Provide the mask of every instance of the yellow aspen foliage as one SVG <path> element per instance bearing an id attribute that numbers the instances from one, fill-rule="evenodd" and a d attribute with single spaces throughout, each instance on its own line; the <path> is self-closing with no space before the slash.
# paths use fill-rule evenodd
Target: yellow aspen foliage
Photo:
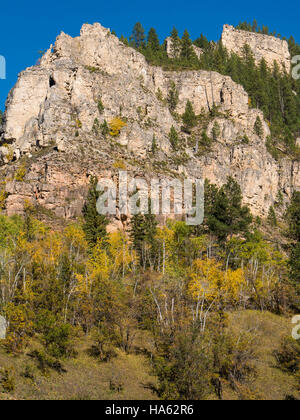
<path id="1" fill-rule="evenodd" d="M 5 341 L 5 345 L 8 350 L 15 353 L 22 351 L 27 342 L 28 338 L 27 334 L 31 331 L 32 327 L 32 322 L 28 320 L 28 316 L 26 308 L 24 305 L 16 305 L 12 303 L 9 303 L 6 308 L 6 316 L 9 322 L 9 326 L 6 340 Z"/>
<path id="2" fill-rule="evenodd" d="M 90 259 L 88 263 L 89 270 L 93 279 L 108 280 L 111 272 L 113 268 L 113 264 L 108 255 L 101 240 L 99 240 L 97 244 L 94 248 Z"/>
<path id="3" fill-rule="evenodd" d="M 161 243 L 165 242 L 168 248 L 171 248 L 174 238 L 175 233 L 174 232 L 174 231 L 170 229 L 166 226 L 157 229 L 156 239 Z"/>
<path id="4" fill-rule="evenodd" d="M 194 261 L 190 275 L 189 292 L 195 300 L 199 300 L 199 296 L 204 296 L 209 300 L 213 300 L 219 296 L 222 296 L 226 301 L 231 303 L 238 302 L 242 291 L 246 284 L 244 272 L 242 269 L 233 270 L 229 269 L 226 271 L 222 271 L 222 264 L 213 259 L 206 259 L 204 260 L 198 259 Z"/>
<path id="5" fill-rule="evenodd" d="M 173 254 L 175 232 L 166 226 L 165 226 L 161 228 L 157 228 L 157 231 L 155 239 L 156 239 L 160 246 L 161 260 L 161 271 L 162 271 L 164 275 L 167 271 L 170 275 L 172 270 L 171 258 Z"/>
<path id="6" fill-rule="evenodd" d="M 90 280 L 88 276 L 81 275 L 83 274 L 76 273 L 75 278 L 76 276 L 76 287 L 75 292 L 79 294 L 81 296 L 87 295 L 90 293 L 91 285 L 91 278 Z"/>
<path id="7" fill-rule="evenodd" d="M 244 271 L 240 268 L 236 270 L 234 270 L 228 269 L 226 273 L 225 274 L 225 279 L 223 289 L 225 293 L 228 298 L 232 303 L 237 302 L 238 302 L 241 296 L 241 292 L 243 291 L 246 286 L 246 282 L 245 275 Z"/>
<path id="8" fill-rule="evenodd" d="M 119 118 L 114 118 L 110 121 L 109 125 L 110 131 L 110 135 L 113 137 L 117 137 L 120 133 L 121 129 L 128 125 L 128 124 L 121 119 Z"/>
<path id="9" fill-rule="evenodd" d="M 83 229 L 79 225 L 73 224 L 64 229 L 64 237 L 65 237 L 67 241 L 69 246 L 79 249 L 83 251 L 87 250 L 88 246 Z"/>
<path id="10" fill-rule="evenodd" d="M 214 299 L 217 295 L 220 290 L 223 280 L 223 273 L 221 269 L 221 264 L 216 261 L 212 259 L 208 259 L 202 260 L 198 259 L 194 261 L 190 275 L 191 280 L 189 284 L 189 291 L 194 299 L 197 300 L 199 296 L 206 294 L 205 295 L 207 299 Z"/>
<path id="11" fill-rule="evenodd" d="M 130 248 L 129 242 L 127 237 L 124 232 L 119 231 L 109 234 L 109 249 L 111 257 L 113 262 L 115 275 L 121 272 L 125 275 L 125 272 L 131 272 L 133 267 L 138 264 L 138 257 L 135 251 Z"/>
<path id="12" fill-rule="evenodd" d="M 191 243 L 193 247 L 193 249 L 192 250 L 195 256 L 199 257 L 199 255 L 201 255 L 206 252 L 209 244 L 209 239 L 207 235 L 201 235 L 203 236 L 192 238 L 191 239 Z"/>
<path id="13" fill-rule="evenodd" d="M 36 262 L 37 264 L 41 265 L 45 264 L 56 265 L 58 261 L 60 256 L 62 255 L 63 245 L 62 239 L 58 233 L 53 232 L 49 232 L 44 238 L 33 244 L 32 251 L 32 261 Z"/>

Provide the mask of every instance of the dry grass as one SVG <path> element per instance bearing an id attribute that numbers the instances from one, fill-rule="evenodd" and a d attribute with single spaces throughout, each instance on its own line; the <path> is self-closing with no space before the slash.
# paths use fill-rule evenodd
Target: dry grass
<path id="1" fill-rule="evenodd" d="M 251 389 L 256 398 L 268 400 L 283 400 L 289 395 L 300 397 L 299 391 L 297 394 L 295 379 L 290 375 L 281 371 L 276 365 L 276 360 L 274 356 L 274 351 L 280 347 L 282 337 L 291 335 L 292 327 L 291 319 L 275 315 L 267 312 L 249 311 L 241 311 L 230 315 L 231 324 L 237 332 L 243 332 L 250 331 L 253 336 L 256 350 L 257 358 L 254 364 L 256 371 L 256 377 L 251 387 Z M 228 394 L 228 398 L 233 398 L 233 395 Z"/>
<path id="2" fill-rule="evenodd" d="M 107 363 L 101 363 L 95 358 L 88 355 L 89 343 L 83 343 L 76 358 L 62 363 L 67 372 L 60 374 L 52 370 L 48 375 L 43 375 L 37 368 L 31 358 L 25 355 L 20 356 L 16 358 L 8 355 L 2 350 L 0 350 L 0 367 L 13 368 L 16 386 L 14 392 L 9 395 L 0 393 L 0 399 L 47 400 L 126 400 L 156 399 L 155 397 L 147 386 L 150 383 L 155 383 L 155 379 L 150 374 L 150 366 L 145 356 L 132 354 L 128 355 L 120 351 L 116 358 Z M 110 388 L 111 381 L 121 383 L 123 388 L 122 392 L 112 391 Z M 23 377 L 27 365 L 34 374 L 34 380 Z"/>
<path id="3" fill-rule="evenodd" d="M 0 346 L 0 368 L 13 368 L 15 380 L 15 390 L 10 394 L 1 393 L 0 385 L 0 400 L 8 399 L 41 400 L 99 400 L 106 399 L 110 400 L 155 399 L 156 397 L 147 386 L 150 383 L 155 384 L 156 378 L 151 375 L 151 370 L 148 359 L 144 355 L 128 354 L 119 351 L 116 358 L 107 363 L 101 363 L 95 358 L 90 356 L 87 350 L 91 343 L 86 337 L 80 340 L 77 357 L 63 363 L 66 373 L 60 374 L 53 371 L 47 376 L 43 375 L 37 368 L 33 360 L 27 354 L 18 357 L 8 356 Z M 296 384 L 294 378 L 288 374 L 281 371 L 276 367 L 276 361 L 273 354 L 274 350 L 279 348 L 282 337 L 291 334 L 292 325 L 290 319 L 271 314 L 254 311 L 243 311 L 230 314 L 230 324 L 236 333 L 250 331 L 254 339 L 257 356 L 255 363 L 256 376 L 250 387 L 251 392 L 243 394 L 245 399 L 283 400 L 288 395 L 293 395 L 300 398 L 296 391 Z M 144 335 L 139 335 L 135 344 L 139 347 L 149 347 L 151 352 L 151 340 Z M 231 388 L 226 387 L 224 395 L 226 399 L 237 399 L 238 395 Z M 119 392 L 111 390 L 111 381 L 118 384 L 122 384 L 123 389 Z M 23 374 L 28 366 L 33 373 L 34 379 L 25 378 Z"/>

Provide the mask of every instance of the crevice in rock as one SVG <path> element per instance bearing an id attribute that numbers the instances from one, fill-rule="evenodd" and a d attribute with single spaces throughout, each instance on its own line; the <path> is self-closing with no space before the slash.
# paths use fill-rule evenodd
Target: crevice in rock
<path id="1" fill-rule="evenodd" d="M 51 75 L 49 79 L 49 84 L 50 88 L 56 85 L 56 83 L 53 77 Z"/>
<path id="2" fill-rule="evenodd" d="M 224 94 L 222 89 L 220 92 L 220 100 L 221 104 L 224 104 L 225 100 L 224 102 Z"/>

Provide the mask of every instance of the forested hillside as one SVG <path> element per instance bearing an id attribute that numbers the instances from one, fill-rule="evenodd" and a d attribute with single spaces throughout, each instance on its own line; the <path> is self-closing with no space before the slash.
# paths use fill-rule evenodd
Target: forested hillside
<path id="1" fill-rule="evenodd" d="M 286 214 L 287 225 L 277 222 L 273 213 L 265 224 L 252 218 L 249 209 L 242 205 L 240 187 L 230 178 L 222 189 L 206 182 L 206 216 L 204 226 L 193 228 L 182 222 L 170 221 L 163 227 L 159 227 L 153 216 L 134 216 L 128 232 L 104 233 L 108 221 L 96 212 L 96 179 L 92 179 L 82 221 L 56 230 L 38 220 L 39 216 L 31 205 L 27 205 L 25 218 L 1 216 L 0 231 L 1 282 L 0 309 L 9 322 L 7 337 L 1 344 L 0 360 L 6 360 L 2 370 L 2 391 L 13 396 L 16 390 L 21 397 L 28 384 L 38 384 L 45 375 L 68 375 L 68 367 L 74 372 L 71 362 L 77 358 L 89 369 L 88 357 L 101 364 L 113 363 L 114 373 L 105 376 L 113 396 L 123 395 L 124 385 L 121 360 L 126 355 L 143 354 L 148 361 L 136 368 L 149 375 L 148 384 L 154 396 L 164 399 L 181 399 L 232 398 L 249 399 L 270 398 L 270 392 L 264 394 L 258 384 L 269 368 L 284 378 L 280 398 L 297 398 L 299 389 L 299 343 L 288 338 L 288 327 L 276 332 L 276 342 L 271 343 L 274 353 L 264 348 L 265 371 L 257 370 L 257 359 L 261 360 L 262 340 L 269 340 L 271 318 L 267 317 L 267 312 L 284 317 L 299 312 L 300 193 L 295 194 Z M 3 352 L 23 361 L 12 369 Z M 126 398 L 132 398 L 130 385 L 126 381 Z M 93 398 L 92 390 L 83 392 L 82 398 Z M 87 355 L 83 361 L 82 346 L 85 342 Z M 262 319 L 255 311 L 262 311 Z"/>

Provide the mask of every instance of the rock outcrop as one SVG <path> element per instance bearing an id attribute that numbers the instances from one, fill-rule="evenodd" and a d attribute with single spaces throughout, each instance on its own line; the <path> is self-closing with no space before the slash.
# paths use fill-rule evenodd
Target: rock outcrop
<path id="1" fill-rule="evenodd" d="M 245 44 L 250 46 L 257 64 L 264 58 L 268 66 L 273 67 L 275 61 L 277 62 L 282 70 L 286 70 L 289 74 L 291 67 L 291 59 L 287 41 L 271 36 L 239 30 L 236 29 L 232 26 L 228 25 L 224 25 L 222 36 L 222 43 L 228 50 L 241 56 Z"/>
<path id="2" fill-rule="evenodd" d="M 149 65 L 141 54 L 123 44 L 113 35 L 99 24 L 83 26 L 79 37 L 74 38 L 62 33 L 41 60 L 40 64 L 21 73 L 16 85 L 10 93 L 6 105 L 4 129 L 1 140 L 2 160 L 7 163 L 13 153 L 16 161 L 0 168 L 0 176 L 6 180 L 5 188 L 7 196 L 5 206 L 7 214 L 22 213 L 25 200 L 31 200 L 44 209 L 53 213 L 56 217 L 73 218 L 80 215 L 87 189 L 90 175 L 115 178 L 119 168 L 127 168 L 132 176 L 140 175 L 149 178 L 155 174 L 173 177 L 177 175 L 195 178 L 202 176 L 221 186 L 230 174 L 240 182 L 244 196 L 244 201 L 250 205 L 254 214 L 265 216 L 280 190 L 287 202 L 295 188 L 300 188 L 300 165 L 287 159 L 277 163 L 266 150 L 265 141 L 269 133 L 269 127 L 263 120 L 262 112 L 248 107 L 248 96 L 242 87 L 226 77 L 214 72 L 201 71 L 167 72 Z M 181 123 L 176 115 L 183 114 L 187 100 L 191 101 L 196 113 L 204 116 L 214 107 L 218 108 L 217 118 L 209 121 L 206 128 L 208 136 L 213 137 L 213 128 L 218 122 L 219 132 L 213 143 L 212 150 L 206 153 L 198 153 L 196 145 L 202 131 L 195 134 L 196 138 L 181 134 L 186 147 L 184 157 L 172 150 L 169 139 L 169 132 L 173 125 L 180 133 Z M 118 136 L 105 135 L 102 129 L 104 121 L 110 122 L 116 117 L 127 123 Z M 179 98 L 175 113 L 170 113 L 166 99 L 172 82 L 175 83 Z M 259 138 L 254 131 L 254 125 L 258 115 L 263 122 L 263 135 Z M 23 178 L 16 176 L 17 168 L 22 164 L 26 166 L 26 173 Z M 157 139 L 157 151 L 152 154 L 153 139 Z M 121 223 L 120 218 L 116 222 L 118 227 Z"/>

